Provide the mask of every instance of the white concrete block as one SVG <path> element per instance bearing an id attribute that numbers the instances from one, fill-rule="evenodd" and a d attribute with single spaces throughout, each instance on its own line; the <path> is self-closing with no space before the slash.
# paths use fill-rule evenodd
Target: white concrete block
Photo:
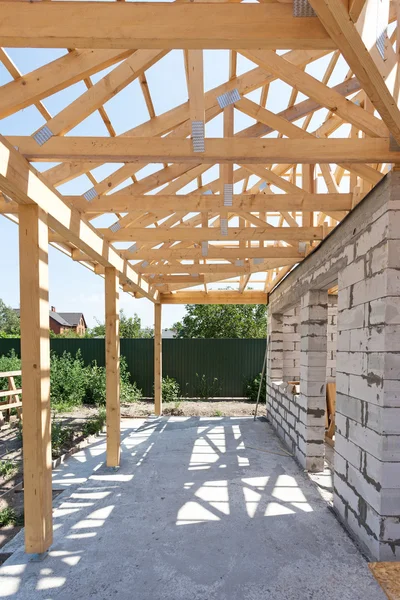
<path id="1" fill-rule="evenodd" d="M 365 322 L 364 316 L 365 316 L 364 306 L 362 304 L 346 310 L 344 310 L 338 313 L 338 319 L 337 328 L 338 332 L 345 330 L 360 328 L 364 328 Z"/>
<path id="2" fill-rule="evenodd" d="M 337 432 L 335 436 L 335 455 L 338 454 L 344 459 L 346 460 L 356 468 L 360 468 L 361 456 L 361 451 L 360 447 L 355 444 L 351 441 L 346 439 L 344 436 Z"/>

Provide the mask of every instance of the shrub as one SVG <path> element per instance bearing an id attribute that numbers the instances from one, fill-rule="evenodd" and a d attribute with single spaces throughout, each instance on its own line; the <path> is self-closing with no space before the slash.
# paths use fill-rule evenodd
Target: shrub
<path id="1" fill-rule="evenodd" d="M 121 383 L 120 396 L 121 402 L 136 402 L 141 400 L 143 396 L 142 390 L 138 388 L 136 382 L 131 383 L 130 378 L 130 374 L 126 360 L 124 356 L 121 356 L 120 365 L 120 373 Z"/>
<path id="2" fill-rule="evenodd" d="M 178 401 L 180 397 L 180 387 L 177 381 L 171 377 L 167 376 L 162 378 L 162 397 L 163 401 L 167 402 L 171 402 Z"/>
<path id="3" fill-rule="evenodd" d="M 220 396 L 221 392 L 221 386 L 218 380 L 215 376 L 210 383 L 205 374 L 200 377 L 198 373 L 196 373 L 195 396 L 207 400 L 210 398 Z"/>
<path id="4" fill-rule="evenodd" d="M 106 399 L 106 369 L 97 365 L 96 360 L 86 367 L 79 349 L 75 356 L 66 351 L 60 356 L 54 352 L 51 353 L 50 380 L 50 394 L 52 407 L 58 412 L 64 412 L 83 404 L 92 404 L 98 406 L 105 405 Z M 120 362 L 121 384 L 120 390 L 121 402 L 136 402 L 142 398 L 142 392 L 135 383 L 130 383 L 130 376 L 125 357 L 122 356 Z M 6 356 L 0 356 L 0 372 L 21 370 L 21 362 L 13 350 Z M 0 389 L 7 389 L 8 381 L 0 377 Z M 21 378 L 16 376 L 15 380 L 17 387 L 21 387 Z"/>
<path id="5" fill-rule="evenodd" d="M 53 459 L 58 457 L 71 446 L 74 438 L 74 432 L 73 428 L 68 426 L 57 420 L 53 417 L 51 429 L 51 435 L 52 455 Z"/>
<path id="6" fill-rule="evenodd" d="M 98 405 L 96 406 L 104 405 L 106 401 L 106 371 L 104 367 L 99 367 L 96 361 L 93 361 L 92 364 L 85 368 L 85 386 L 84 403 Z"/>
<path id="7" fill-rule="evenodd" d="M 90 435 L 95 435 L 101 432 L 106 421 L 106 412 L 104 408 L 101 408 L 98 413 L 98 415 L 90 417 L 85 423 L 82 430 L 83 436 L 86 437 Z"/>
<path id="8" fill-rule="evenodd" d="M 83 360 L 79 349 L 75 357 L 66 351 L 59 357 L 54 351 L 51 354 L 50 379 L 51 377 L 50 394 L 52 404 L 59 409 L 69 408 L 80 405 L 84 402 L 86 390 L 87 372 L 86 374 Z"/>
<path id="9" fill-rule="evenodd" d="M 244 391 L 244 395 L 250 400 L 256 403 L 260 384 L 261 376 L 260 372 L 256 377 L 249 379 L 245 384 Z M 261 390 L 260 397 L 260 402 L 266 402 L 266 379 L 264 374 Z"/>

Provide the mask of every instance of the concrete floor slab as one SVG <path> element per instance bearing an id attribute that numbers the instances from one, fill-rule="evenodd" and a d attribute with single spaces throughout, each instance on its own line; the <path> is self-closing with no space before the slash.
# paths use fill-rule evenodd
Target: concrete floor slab
<path id="1" fill-rule="evenodd" d="M 24 554 L 22 536 L 17 536 L 7 550 L 16 550 L 0 570 L 0 597 L 24 600 L 116 599 L 121 600 L 308 600 L 385 600 L 385 595 L 371 574 L 364 559 L 331 513 L 316 487 L 284 450 L 268 424 L 248 418 L 165 418 L 122 421 L 122 461 L 118 472 L 105 468 L 105 440 L 104 436 L 54 471 L 54 487 L 66 489 L 56 500 L 54 545 L 43 562 L 33 562 Z"/>

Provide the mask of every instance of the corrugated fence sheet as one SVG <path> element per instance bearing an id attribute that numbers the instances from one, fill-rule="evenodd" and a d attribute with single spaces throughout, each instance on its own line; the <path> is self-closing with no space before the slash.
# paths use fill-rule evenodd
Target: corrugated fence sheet
<path id="1" fill-rule="evenodd" d="M 254 377 L 261 372 L 264 358 L 266 343 L 266 339 L 164 339 L 162 344 L 163 358 L 163 376 L 169 376 L 177 379 L 183 394 L 192 397 L 203 395 L 226 397 L 243 397 L 244 386 L 247 380 Z M 126 358 L 132 381 L 136 381 L 145 396 L 153 396 L 153 339 L 121 339 L 121 354 Z M 104 339 L 79 339 L 55 338 L 50 340 L 52 350 L 60 355 L 65 351 L 75 355 L 79 349 L 86 364 L 90 364 L 94 359 L 100 367 L 105 365 L 105 350 Z M 0 339 L 0 355 L 8 354 L 13 348 L 19 356 L 20 352 L 20 339 Z"/>

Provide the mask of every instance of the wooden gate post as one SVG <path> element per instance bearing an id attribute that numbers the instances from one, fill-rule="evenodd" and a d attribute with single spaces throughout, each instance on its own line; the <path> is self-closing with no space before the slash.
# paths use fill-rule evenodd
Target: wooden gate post
<path id="1" fill-rule="evenodd" d="M 20 306 L 21 344 L 22 373 L 24 393 L 23 455 L 24 477 L 25 548 L 27 553 L 43 553 L 50 547 L 53 537 L 52 510 L 51 416 L 50 405 L 50 353 L 49 330 L 48 273 L 48 231 L 47 214 L 36 205 L 20 205 L 19 210 Z"/>
<path id="2" fill-rule="evenodd" d="M 105 301 L 106 323 L 105 331 L 106 343 L 106 418 L 107 440 L 107 466 L 112 467 L 119 466 L 120 460 L 120 347 L 119 324 L 119 278 L 115 268 L 111 267 L 105 267 Z"/>

